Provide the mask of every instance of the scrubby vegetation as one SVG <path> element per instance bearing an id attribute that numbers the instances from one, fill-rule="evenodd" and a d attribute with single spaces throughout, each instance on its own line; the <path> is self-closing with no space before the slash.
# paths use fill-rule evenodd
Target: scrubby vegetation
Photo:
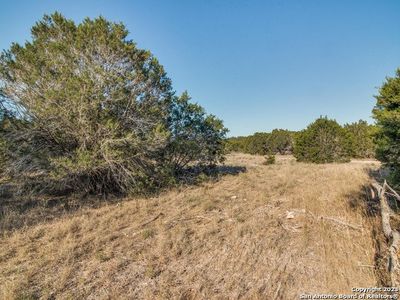
<path id="1" fill-rule="evenodd" d="M 1 115 L 0 117 L 0 176 L 4 169 L 4 164 L 6 160 L 5 155 L 5 148 L 4 129 L 4 119 Z"/>
<path id="2" fill-rule="evenodd" d="M 32 40 L 24 45 L 14 44 L 0 56 L 1 108 L 9 123 L 6 134 L 3 130 L 0 140 L 1 162 L 7 174 L 24 191 L 59 193 L 82 191 L 86 193 L 117 193 L 140 192 L 150 189 L 157 189 L 172 182 L 188 166 L 212 166 L 223 160 L 223 140 L 226 130 L 220 120 L 206 113 L 200 106 L 189 102 L 190 98 L 186 92 L 180 97 L 174 95 L 171 82 L 163 68 L 150 52 L 138 48 L 133 41 L 127 39 L 128 32 L 124 25 L 110 22 L 101 17 L 92 20 L 87 18 L 79 25 L 56 13 L 42 19 L 32 27 Z"/>
<path id="3" fill-rule="evenodd" d="M 299 133 L 296 139 L 294 150 L 294 155 L 298 161 L 318 163 L 343 162 L 349 161 L 349 152 L 347 148 L 346 132 L 335 120 L 331 120 L 325 117 L 321 117 L 308 126 L 307 128 Z"/>
<path id="4" fill-rule="evenodd" d="M 377 158 L 383 162 L 391 171 L 391 179 L 392 183 L 398 186 L 400 185 L 400 69 L 398 69 L 395 76 L 387 78 L 376 97 L 377 102 L 375 107 L 373 110 L 373 115 L 377 123 L 378 128 L 377 139 Z"/>
<path id="5" fill-rule="evenodd" d="M 374 139 L 377 130 L 375 125 L 370 125 L 365 121 L 361 120 L 350 124 L 346 124 L 342 127 L 335 121 L 324 118 L 320 118 L 315 121 L 315 125 L 309 126 L 305 131 L 297 132 L 280 129 L 276 129 L 269 133 L 256 133 L 250 136 L 229 138 L 226 142 L 226 148 L 228 152 L 238 152 L 263 155 L 283 154 L 291 154 L 294 152 L 299 161 L 318 162 L 316 163 L 329 162 L 341 162 L 348 161 L 349 158 L 372 158 L 375 154 L 375 148 Z"/>
<path id="6" fill-rule="evenodd" d="M 267 155 L 265 161 L 264 160 L 264 165 L 268 165 L 275 164 L 276 160 L 276 159 L 275 155 Z"/>
<path id="7" fill-rule="evenodd" d="M 227 139 L 226 144 L 226 148 L 228 152 L 239 152 L 251 154 L 256 154 L 263 155 L 272 153 L 275 154 L 289 154 L 292 152 L 293 148 L 294 132 L 286 130 L 280 129 L 275 129 L 270 133 L 256 133 L 253 135 L 242 137 L 234 137 Z"/>
<path id="8" fill-rule="evenodd" d="M 373 158 L 375 155 L 376 147 L 374 141 L 377 131 L 377 126 L 368 124 L 366 121 L 360 120 L 350 124 L 345 124 L 344 127 L 346 133 L 347 143 L 348 143 L 349 155 L 354 158 Z"/>

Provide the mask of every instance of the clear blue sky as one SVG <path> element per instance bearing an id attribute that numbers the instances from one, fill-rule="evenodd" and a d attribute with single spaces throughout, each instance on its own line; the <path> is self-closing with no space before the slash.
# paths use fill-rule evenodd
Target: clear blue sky
<path id="1" fill-rule="evenodd" d="M 165 67 L 178 94 L 187 89 L 195 101 L 205 107 L 207 111 L 221 117 L 230 131 L 230 135 L 244 135 L 259 131 L 269 131 L 274 128 L 301 129 L 320 115 L 327 115 L 342 123 L 355 121 L 361 118 L 373 122 L 370 117 L 375 95 L 385 76 L 392 76 L 396 68 L 400 66 L 400 1 L 336 0 L 316 1 L 296 0 L 288 1 L 280 0 L 268 1 L 236 0 L 134 1 L 53 1 L 8 1 L 2 0 L 0 4 L 0 49 L 6 49 L 13 41 L 22 42 L 30 38 L 30 27 L 46 13 L 57 11 L 78 22 L 87 16 L 92 17 L 102 15 L 111 20 L 125 23 L 130 32 L 130 36 L 140 47 L 151 50 Z"/>

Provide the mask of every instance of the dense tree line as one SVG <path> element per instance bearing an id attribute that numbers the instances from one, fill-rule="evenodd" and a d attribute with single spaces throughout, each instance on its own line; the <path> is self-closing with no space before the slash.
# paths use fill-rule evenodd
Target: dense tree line
<path id="1" fill-rule="evenodd" d="M 370 158 L 374 156 L 375 150 L 374 137 L 376 133 L 376 127 L 362 120 L 350 124 L 340 125 L 334 120 L 330 120 L 325 117 L 321 117 L 308 126 L 304 131 L 296 132 L 280 129 L 276 129 L 269 133 L 257 133 L 251 136 L 239 137 L 234 137 L 227 139 L 226 144 L 227 151 L 240 152 L 252 154 L 266 155 L 283 154 L 294 154 L 298 161 L 302 161 L 319 163 L 334 162 L 342 162 L 347 161 L 351 158 Z"/>
<path id="2" fill-rule="evenodd" d="M 56 13 L 39 20 L 31 29 L 32 41 L 22 45 L 15 43 L 0 56 L 0 101 L 2 126 L 0 140 L 0 153 L 2 170 L 24 190 L 52 192 L 67 191 L 82 191 L 90 193 L 103 193 L 114 192 L 123 193 L 141 191 L 169 184 L 187 168 L 212 166 L 223 160 L 223 140 L 227 131 L 220 120 L 212 115 L 206 114 L 203 108 L 191 102 L 188 93 L 176 96 L 164 69 L 149 51 L 138 48 L 135 43 L 127 38 L 128 32 L 123 24 L 110 22 L 103 18 L 89 19 L 77 24 Z"/>
<path id="3" fill-rule="evenodd" d="M 292 153 L 293 147 L 294 135 L 295 133 L 287 130 L 279 129 L 275 129 L 269 133 L 255 133 L 254 135 L 239 137 L 234 137 L 226 139 L 226 148 L 228 152 L 240 152 L 244 153 L 264 155 L 269 154 L 288 154 Z"/>
<path id="4" fill-rule="evenodd" d="M 331 120 L 326 117 L 320 117 L 297 135 L 295 140 L 294 155 L 298 161 L 302 161 L 318 163 L 341 162 L 345 162 L 350 160 L 350 158 L 369 158 L 374 157 L 375 151 L 375 147 L 374 140 L 376 132 L 376 126 L 370 125 L 365 121 L 361 120 L 350 124 L 345 124 L 342 128 L 335 120 Z"/>

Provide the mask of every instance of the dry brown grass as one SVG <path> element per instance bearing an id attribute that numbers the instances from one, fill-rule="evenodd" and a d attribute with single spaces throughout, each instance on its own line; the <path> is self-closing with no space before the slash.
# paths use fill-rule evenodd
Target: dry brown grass
<path id="1" fill-rule="evenodd" d="M 367 169 L 378 167 L 376 162 L 357 162 L 345 164 L 313 165 L 297 163 L 291 159 L 278 157 L 275 165 L 265 166 L 261 157 L 233 153 L 228 160 L 227 164 L 247 166 L 247 172 L 234 176 L 229 175 L 216 182 L 169 192 L 157 198 L 132 200 L 95 209 L 88 209 L 60 219 L 18 230 L 10 236 L 4 236 L 0 241 L 0 299 L 28 298 L 107 299 L 112 298 L 179 299 L 234 299 L 241 298 L 280 299 L 296 299 L 300 293 L 325 292 L 349 292 L 352 287 L 376 286 L 380 281 L 378 270 L 374 270 L 377 245 L 373 235 L 377 217 L 367 217 L 357 205 L 363 202 L 362 188 L 369 180 Z M 360 231 L 335 222 L 317 218 L 319 216 L 330 217 L 362 227 Z M 294 213 L 294 219 L 287 219 L 287 210 Z"/>

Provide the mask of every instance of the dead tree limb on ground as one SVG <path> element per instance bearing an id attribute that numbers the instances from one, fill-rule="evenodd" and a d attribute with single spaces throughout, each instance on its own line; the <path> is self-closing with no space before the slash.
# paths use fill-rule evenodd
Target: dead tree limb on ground
<path id="1" fill-rule="evenodd" d="M 158 214 L 154 217 L 140 225 L 140 227 L 143 227 L 156 220 L 160 217 L 164 215 L 161 211 L 159 214 Z"/>
<path id="2" fill-rule="evenodd" d="M 388 270 L 390 274 L 391 282 L 392 286 L 400 286 L 400 269 L 398 255 L 398 250 L 400 246 L 400 234 L 397 230 L 393 230 L 390 223 L 390 218 L 396 214 L 389 205 L 387 200 L 386 194 L 390 194 L 390 195 L 395 197 L 397 201 L 400 201 L 400 196 L 384 181 L 383 187 L 375 182 L 371 185 L 377 190 L 377 194 L 380 202 L 382 224 L 382 228 L 385 236 L 388 239 L 389 247 Z M 390 193 L 386 192 L 390 189 Z"/>

